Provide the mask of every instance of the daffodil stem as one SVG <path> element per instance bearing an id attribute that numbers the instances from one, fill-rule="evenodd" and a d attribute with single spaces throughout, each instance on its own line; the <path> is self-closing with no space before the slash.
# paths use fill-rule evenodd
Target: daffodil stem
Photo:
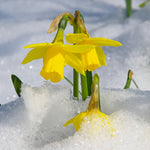
<path id="1" fill-rule="evenodd" d="M 73 69 L 73 95 L 74 99 L 80 100 L 79 99 L 79 76 L 78 71 L 77 73 L 75 69 Z"/>
<path id="2" fill-rule="evenodd" d="M 130 17 L 132 14 L 132 0 L 126 0 L 126 5 L 127 17 Z"/>
<path id="3" fill-rule="evenodd" d="M 137 84 L 133 78 L 132 79 L 133 73 L 130 69 L 128 72 L 128 74 L 126 84 L 124 88 L 125 89 L 126 89 L 130 88 L 131 80 L 133 82 L 137 89 L 138 88 L 139 88 Z"/>
<path id="4" fill-rule="evenodd" d="M 91 92 L 92 78 L 92 72 L 90 71 L 86 71 L 87 84 L 88 90 L 88 96 L 91 96 Z"/>
<path id="5" fill-rule="evenodd" d="M 87 33 L 84 23 L 84 19 L 82 15 L 79 11 L 75 11 L 74 27 L 74 33 Z M 82 95 L 82 99 L 83 101 L 86 100 L 87 96 L 88 96 L 88 91 L 87 80 L 86 73 L 84 77 L 81 73 L 80 78 L 81 76 L 81 83 Z M 78 94 L 77 93 L 78 89 L 76 88 L 79 88 L 77 84 L 78 84 L 78 80 L 76 80 L 74 79 L 74 97 L 77 97 Z M 77 75 L 74 71 L 74 78 L 78 78 L 77 77 Z"/>
<path id="6" fill-rule="evenodd" d="M 130 86 L 132 78 L 133 73 L 130 69 L 128 72 L 128 74 L 126 84 L 124 88 L 125 89 L 131 88 L 130 87 Z"/>
<path id="7" fill-rule="evenodd" d="M 131 79 L 128 78 L 125 86 L 124 89 L 126 89 L 130 88 L 131 83 Z"/>
<path id="8" fill-rule="evenodd" d="M 87 82 L 86 73 L 85 76 L 81 74 L 80 73 L 81 78 L 81 82 L 82 96 L 82 100 L 85 101 L 88 95 L 88 91 Z"/>

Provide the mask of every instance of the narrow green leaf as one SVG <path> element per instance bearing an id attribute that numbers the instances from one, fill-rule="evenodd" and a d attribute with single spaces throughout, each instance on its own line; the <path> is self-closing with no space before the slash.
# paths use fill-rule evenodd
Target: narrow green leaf
<path id="1" fill-rule="evenodd" d="M 144 2 L 139 5 L 140 8 L 145 6 L 149 1 L 150 3 L 150 0 L 148 0 Z"/>
<path id="2" fill-rule="evenodd" d="M 145 6 L 146 4 L 146 2 L 144 2 L 139 5 L 140 8 Z"/>
<path id="3" fill-rule="evenodd" d="M 139 88 L 137 84 L 133 78 L 132 77 L 132 81 L 136 87 L 137 88 Z"/>
<path id="4" fill-rule="evenodd" d="M 67 82 L 68 80 L 68 84 L 69 82 L 73 87 L 74 85 L 68 78 L 64 76 L 64 78 Z M 78 91 L 82 97 L 82 92 L 78 90 Z"/>
<path id="5" fill-rule="evenodd" d="M 73 86 L 73 84 L 68 78 L 64 76 L 64 79 L 67 81 Z"/>
<path id="6" fill-rule="evenodd" d="M 19 97 L 21 97 L 21 93 L 20 95 L 21 91 L 21 86 L 23 83 L 16 75 L 12 74 L 11 76 L 12 82 L 14 86 L 16 92 Z"/>

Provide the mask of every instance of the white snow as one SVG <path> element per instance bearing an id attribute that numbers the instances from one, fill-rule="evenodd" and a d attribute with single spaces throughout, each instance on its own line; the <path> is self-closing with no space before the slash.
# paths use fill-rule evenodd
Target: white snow
<path id="1" fill-rule="evenodd" d="M 150 111 L 150 101 L 149 103 L 150 92 L 146 91 L 133 90 L 111 89 L 101 89 L 101 93 L 102 111 L 109 115 L 114 129 L 114 136 L 112 136 L 107 126 L 103 126 L 103 124 L 99 118 L 94 118 L 92 122 L 98 122 L 91 127 L 91 123 L 88 122 L 82 125 L 83 131 L 81 132 L 75 132 L 73 125 L 63 127 L 64 123 L 79 113 L 86 110 L 89 100 L 82 102 L 73 101 L 69 99 L 70 88 L 66 87 L 57 87 L 46 82 L 45 86 L 33 88 L 28 85 L 24 85 L 22 89 L 22 95 L 23 99 L 19 99 L 14 102 L 9 103 L 2 106 L 0 113 L 1 119 L 0 123 L 1 149 L 25 149 L 32 150 L 37 149 L 44 150 L 63 149 L 67 150 L 72 149 L 72 150 L 79 149 L 99 149 L 106 150 L 111 148 L 113 150 L 127 149 L 131 150 L 135 149 L 139 150 L 143 149 L 148 150 L 150 146 L 149 140 L 150 136 L 150 119 L 149 115 Z M 93 128 L 97 128 L 96 132 L 92 132 L 92 134 L 89 134 Z"/>
<path id="2" fill-rule="evenodd" d="M 42 150 L 77 150 L 81 149 L 92 150 L 135 150 L 150 150 L 150 108 L 150 29 L 150 2 L 144 8 L 138 8 L 138 6 L 144 0 L 133 0 L 133 14 L 130 18 L 126 18 L 125 11 L 125 0 L 88 0 L 84 1 L 78 0 L 67 0 L 63 1 L 59 0 L 51 1 L 53 0 L 17 0 L 13 1 L 9 0 L 1 0 L 0 11 L 0 90 L 0 102 L 2 105 L 0 108 L 0 150 L 33 150 L 37 149 Z M 83 124 L 83 132 L 75 132 L 73 125 L 63 127 L 64 123 L 75 116 L 79 113 L 86 110 L 90 98 L 84 102 L 73 101 L 71 95 L 71 87 L 65 80 L 57 84 L 52 84 L 48 81 L 46 83 L 39 73 L 42 66 L 42 60 L 37 60 L 25 65 L 20 65 L 23 59 L 29 50 L 23 50 L 23 47 L 28 44 L 42 42 L 51 42 L 56 33 L 47 34 L 48 27 L 53 19 L 62 12 L 69 12 L 73 14 L 75 10 L 80 10 L 84 17 L 87 29 L 92 37 L 104 37 L 119 41 L 123 44 L 121 47 L 103 47 L 107 60 L 107 67 L 102 67 L 94 71 L 100 75 L 101 98 L 102 112 L 106 113 L 110 118 L 115 131 L 114 136 L 111 136 L 106 126 L 102 128 L 103 125 L 99 118 L 95 118 L 96 121 L 95 128 L 99 127 L 98 131 L 91 135 L 88 134 L 91 128 L 90 124 Z M 22 98 L 18 98 L 14 90 L 10 77 L 11 74 L 15 74 L 25 83 L 22 88 Z M 131 84 L 132 89 L 123 90 L 127 77 L 127 73 L 130 68 L 133 72 L 133 78 L 141 89 L 137 89 Z M 72 80 L 72 69 L 66 65 L 64 72 L 65 76 Z M 72 33 L 72 27 L 68 26 L 64 34 Z"/>

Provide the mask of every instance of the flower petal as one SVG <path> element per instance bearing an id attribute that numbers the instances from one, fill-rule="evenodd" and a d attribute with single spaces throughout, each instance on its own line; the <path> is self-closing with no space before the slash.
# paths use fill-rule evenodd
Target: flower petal
<path id="1" fill-rule="evenodd" d="M 101 65 L 106 66 L 107 65 L 106 62 L 106 57 L 104 53 L 102 48 L 98 46 L 96 48 L 97 55 Z"/>
<path id="2" fill-rule="evenodd" d="M 92 45 L 86 45 L 88 44 L 84 45 L 63 45 L 63 47 L 66 52 L 75 53 L 82 53 L 87 52 L 96 47 Z"/>
<path id="3" fill-rule="evenodd" d="M 33 60 L 43 58 L 45 56 L 47 48 L 43 47 L 45 48 L 41 47 L 36 47 L 38 48 L 35 48 L 30 51 L 29 52 L 26 56 L 22 62 L 22 64 L 25 64 L 31 62 Z"/>
<path id="4" fill-rule="evenodd" d="M 73 123 L 74 126 L 77 132 L 79 130 L 84 117 L 87 115 L 87 112 L 83 112 L 79 114 L 73 118 L 67 121 L 64 125 L 64 126 L 68 126 L 69 124 Z"/>
<path id="5" fill-rule="evenodd" d="M 44 43 L 39 43 L 27 45 L 23 48 L 25 49 L 26 48 L 31 48 L 42 47 L 46 47 L 54 45 L 55 44 L 51 43 L 46 42 Z"/>
<path id="6" fill-rule="evenodd" d="M 75 44 L 80 42 L 88 38 L 89 38 L 87 34 L 81 33 L 76 33 L 74 34 L 67 34 L 66 37 L 66 41 L 69 43 Z"/>
<path id="7" fill-rule="evenodd" d="M 85 75 L 84 69 L 83 69 L 81 61 L 77 55 L 69 53 L 68 53 L 65 55 L 66 63 L 77 71 L 77 72 L 82 74 Z"/>
<path id="8" fill-rule="evenodd" d="M 93 43 L 93 44 L 101 46 L 115 46 L 115 47 L 123 45 L 120 43 L 120 42 L 109 39 L 103 38 L 90 38 L 90 39 Z"/>
<path id="9" fill-rule="evenodd" d="M 64 79 L 63 73 L 65 64 L 65 59 L 64 55 L 65 56 L 62 49 L 60 48 L 62 47 L 57 47 L 56 46 L 49 48 L 47 51 L 47 52 L 44 63 L 43 67 L 40 73 L 41 76 L 46 80 L 50 79 L 52 83 L 53 82 L 58 82 L 62 79 L 60 78 Z"/>

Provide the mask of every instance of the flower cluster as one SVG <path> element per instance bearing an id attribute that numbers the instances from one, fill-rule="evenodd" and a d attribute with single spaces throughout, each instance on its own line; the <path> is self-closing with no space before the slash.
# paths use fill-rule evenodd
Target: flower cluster
<path id="1" fill-rule="evenodd" d="M 40 74 L 45 80 L 49 80 L 49 78 L 51 82 L 58 82 L 62 79 L 64 79 L 63 73 L 64 69 L 64 66 L 67 64 L 73 68 L 78 72 L 84 75 L 86 70 L 91 71 L 92 71 L 96 69 L 101 66 L 101 65 L 106 66 L 106 57 L 101 46 L 121 46 L 121 43 L 120 43 L 116 41 L 104 38 L 90 38 L 87 34 L 81 33 L 77 33 L 79 34 L 67 34 L 66 37 L 67 42 L 69 43 L 76 44 L 74 45 L 63 44 L 63 41 L 57 40 L 57 39 L 52 43 L 40 43 L 28 45 L 23 48 L 32 48 L 32 49 L 23 60 L 22 64 L 25 64 L 33 60 L 43 58 L 43 66 L 41 71 Z M 60 35 L 63 36 L 63 33 Z"/>
<path id="2" fill-rule="evenodd" d="M 96 73 L 93 78 L 93 83 L 92 80 L 92 72 L 98 68 L 102 66 L 100 65 L 106 66 L 106 57 L 103 51 L 102 46 L 121 46 L 120 42 L 108 39 L 101 37 L 102 38 L 97 37 L 91 38 L 88 33 L 84 24 L 84 20 L 82 16 L 79 11 L 75 11 L 75 16 L 73 16 L 69 13 L 65 13 L 61 14 L 55 18 L 50 27 L 48 31 L 49 33 L 54 32 L 56 29 L 57 31 L 56 35 L 52 43 L 47 43 L 49 42 L 43 43 L 31 44 L 24 47 L 25 48 L 30 48 L 31 50 L 24 59 L 22 63 L 23 64 L 29 63 L 33 60 L 38 59 L 43 59 L 43 66 L 41 70 L 40 74 L 45 80 L 49 80 L 52 82 L 58 82 L 65 78 L 73 85 L 73 94 L 74 98 L 79 99 L 79 88 L 78 83 L 79 85 L 78 73 L 82 74 L 81 75 L 81 85 L 82 93 L 80 92 L 82 96 L 82 100 L 86 100 L 87 96 L 91 95 L 91 99 L 88 106 L 87 110 L 79 114 L 72 119 L 66 122 L 64 126 L 66 126 L 72 123 L 77 131 L 80 131 L 84 129 L 84 124 L 90 122 L 89 129 L 92 129 L 90 133 L 100 128 L 106 127 L 106 131 L 107 129 L 112 136 L 114 131 L 112 126 L 111 119 L 105 114 L 101 112 L 100 100 L 99 87 L 99 78 Z M 68 79 L 64 77 L 64 66 L 68 65 L 73 68 L 73 83 Z M 64 44 L 64 31 L 66 27 L 68 21 L 73 26 L 74 30 L 74 34 L 67 34 L 65 38 L 69 44 Z M 95 120 L 98 119 L 98 121 Z"/>

